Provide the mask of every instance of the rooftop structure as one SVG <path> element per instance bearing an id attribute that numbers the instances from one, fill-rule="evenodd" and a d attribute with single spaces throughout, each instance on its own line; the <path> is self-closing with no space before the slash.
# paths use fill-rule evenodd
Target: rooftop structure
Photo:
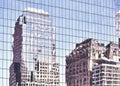
<path id="1" fill-rule="evenodd" d="M 39 9 L 29 7 L 25 9 L 24 8 L 23 12 L 28 12 L 41 15 L 48 16 L 49 16 L 48 12 L 43 11 L 45 10 Z"/>

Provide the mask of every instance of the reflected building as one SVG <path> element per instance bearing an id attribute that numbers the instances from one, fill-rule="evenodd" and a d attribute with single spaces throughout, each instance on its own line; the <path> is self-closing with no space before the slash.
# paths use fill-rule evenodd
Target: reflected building
<path id="1" fill-rule="evenodd" d="M 93 66 L 92 75 L 92 86 L 119 86 L 120 84 L 120 63 L 119 63 L 112 61 L 104 59 L 105 60 L 101 59 L 97 59 L 99 60 L 96 60 L 96 64 Z"/>
<path id="2" fill-rule="evenodd" d="M 22 86 L 22 84 L 27 82 L 31 83 L 33 83 L 33 82 L 41 84 L 42 83 L 38 80 L 42 80 L 41 78 L 47 77 L 45 78 L 49 78 L 50 77 L 50 73 L 53 74 L 54 70 L 57 70 L 57 73 L 59 73 L 59 63 L 56 62 L 56 52 L 55 33 L 55 27 L 53 27 L 51 20 L 50 22 L 49 14 L 43 10 L 39 9 L 31 8 L 27 8 L 23 10 L 23 14 L 18 18 L 16 23 L 15 25 L 13 39 L 14 39 L 13 44 L 13 62 L 10 67 L 10 72 L 9 85 L 12 86 Z M 41 61 L 46 64 L 47 64 L 47 66 L 43 65 L 42 66 L 40 71 L 39 67 L 37 65 L 37 69 L 32 67 L 37 64 L 35 63 L 37 62 L 33 62 L 33 59 L 36 59 L 40 61 L 39 64 L 41 64 Z M 46 73 L 46 74 L 43 73 L 41 74 L 41 70 L 48 71 Z M 59 86 L 59 82 L 55 85 L 50 85 L 53 86 Z M 40 74 L 43 75 L 45 77 L 42 77 L 40 75 Z M 29 73 L 28 71 L 33 71 Z M 35 76 L 32 78 L 31 77 L 31 76 Z M 58 81 L 59 81 L 59 77 L 58 76 Z M 40 77 L 38 78 L 37 78 L 38 76 Z M 31 78 L 32 80 L 32 82 L 31 82 Z M 55 79 L 53 82 L 54 83 Z M 39 70 L 37 70 L 38 68 Z M 45 86 L 47 86 L 46 84 Z M 37 73 L 37 76 L 36 75 Z"/>
<path id="3" fill-rule="evenodd" d="M 115 78 L 109 81 L 109 76 L 108 79 L 107 77 L 105 81 L 100 77 L 97 76 L 101 76 L 99 74 L 103 74 L 102 69 L 99 68 L 102 67 L 106 67 L 107 69 L 108 65 L 110 68 L 113 68 L 115 65 L 117 69 L 118 70 L 114 71 L 111 72 L 116 74 L 119 73 L 120 57 L 120 49 L 119 47 L 120 41 L 119 44 L 118 44 L 111 42 L 106 46 L 103 44 L 98 42 L 97 40 L 93 39 L 88 39 L 80 43 L 76 44 L 76 46 L 74 50 L 67 56 L 66 57 L 66 80 L 67 86 L 106 86 L 106 84 L 109 85 L 110 83 L 112 84 L 109 86 L 118 85 L 119 81 L 115 83 L 112 83 L 110 82 L 114 82 L 116 80 Z M 106 73 L 107 70 L 104 69 L 103 71 Z M 114 77 L 114 75 L 113 73 L 110 77 Z M 99 83 L 104 82 L 106 82 L 102 84 L 102 85 Z M 105 76 L 106 75 L 102 76 L 105 77 Z M 110 70 L 109 68 L 108 71 Z M 97 79 L 99 78 L 99 80 Z M 112 64 L 113 63 L 115 64 Z M 99 70 L 99 73 L 98 72 Z"/>
<path id="4" fill-rule="evenodd" d="M 60 79 L 59 74 L 59 63 L 54 63 L 56 62 L 50 63 L 49 63 L 46 61 L 36 60 L 34 69 L 35 70 L 31 71 L 30 80 L 26 82 L 24 82 L 23 81 L 22 86 L 60 86 L 60 82 L 59 77 Z M 51 64 L 51 69 L 50 67 Z"/>

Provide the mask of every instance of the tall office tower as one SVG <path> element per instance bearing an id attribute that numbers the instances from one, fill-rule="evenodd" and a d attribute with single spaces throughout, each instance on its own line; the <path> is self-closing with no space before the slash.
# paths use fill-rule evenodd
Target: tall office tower
<path id="1" fill-rule="evenodd" d="M 97 60 L 100 59 L 104 59 L 104 60 L 108 59 L 112 61 L 117 62 L 117 63 L 120 62 L 120 50 L 118 45 L 120 44 L 116 44 L 112 42 L 110 42 L 107 46 L 103 46 L 105 45 L 100 43 L 96 40 L 94 39 L 88 39 L 78 44 L 76 44 L 76 46 L 74 50 L 67 56 L 66 57 L 66 78 L 67 86 L 92 86 L 93 76 L 92 78 L 92 73 L 94 66 L 95 65 Z"/>
<path id="2" fill-rule="evenodd" d="M 21 82 L 26 82 L 27 79 L 29 79 L 27 71 L 27 68 L 30 72 L 30 70 L 33 65 L 33 63 L 30 64 L 30 61 L 31 63 L 33 59 L 38 59 L 46 61 L 49 65 L 50 67 L 48 68 L 51 68 L 52 65 L 48 63 L 55 63 L 56 61 L 55 56 L 56 58 L 55 37 L 55 28 L 53 26 L 51 21 L 50 21 L 48 13 L 40 9 L 30 8 L 26 8 L 25 10 L 24 8 L 23 14 L 20 16 L 19 17 L 15 25 L 14 35 L 13 36 L 14 40 L 13 45 L 13 62 L 10 68 L 10 86 L 17 86 L 15 85 L 21 86 Z M 28 66 L 29 65 L 31 66 Z"/>

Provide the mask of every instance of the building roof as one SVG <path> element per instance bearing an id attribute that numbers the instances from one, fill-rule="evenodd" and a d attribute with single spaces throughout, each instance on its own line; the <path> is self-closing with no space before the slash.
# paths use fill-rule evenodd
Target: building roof
<path id="1" fill-rule="evenodd" d="M 29 7 L 27 8 L 26 8 L 22 11 L 25 12 L 33 13 L 41 15 L 49 16 L 47 11 L 46 13 L 44 10 L 40 9 L 38 9 Z"/>
<path id="2" fill-rule="evenodd" d="M 94 40 L 96 39 L 89 38 L 80 43 L 76 43 L 76 47 L 80 46 L 79 45 L 87 43 L 93 40 Z"/>

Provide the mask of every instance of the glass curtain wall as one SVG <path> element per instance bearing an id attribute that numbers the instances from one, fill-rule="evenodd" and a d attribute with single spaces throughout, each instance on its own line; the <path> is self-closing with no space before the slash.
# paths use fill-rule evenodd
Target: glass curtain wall
<path id="1" fill-rule="evenodd" d="M 67 61 L 67 58 L 72 54 L 72 58 L 74 54 L 73 50 L 76 50 L 80 43 L 84 45 L 84 40 L 86 43 L 90 39 L 97 40 L 93 45 L 96 43 L 98 45 L 99 43 L 104 44 L 103 50 L 98 53 L 102 52 L 107 49 L 107 45 L 111 42 L 116 43 L 114 44 L 119 44 L 119 38 L 120 32 L 119 25 L 120 13 L 119 15 L 120 5 L 120 0 L 0 0 L 0 86 L 27 86 L 31 85 L 42 86 L 84 86 L 86 82 L 85 83 L 79 79 L 75 78 L 76 70 L 81 69 L 79 64 L 78 69 L 77 69 L 77 65 L 71 64 L 74 60 Z M 91 69 L 89 71 L 93 70 L 92 68 L 94 64 L 91 64 L 93 60 L 91 60 L 88 64 Z M 74 73 L 70 72 L 70 73 L 67 72 L 68 64 L 70 62 L 69 71 L 75 71 Z M 91 75 L 88 82 L 90 86 L 92 86 L 91 78 L 93 76 Z M 98 58 L 102 55 L 107 58 L 106 54 L 101 54 L 94 58 Z M 85 48 L 81 48 L 83 52 Z M 81 55 L 85 58 L 87 56 Z M 119 55 L 117 55 L 117 56 L 119 60 Z"/>

